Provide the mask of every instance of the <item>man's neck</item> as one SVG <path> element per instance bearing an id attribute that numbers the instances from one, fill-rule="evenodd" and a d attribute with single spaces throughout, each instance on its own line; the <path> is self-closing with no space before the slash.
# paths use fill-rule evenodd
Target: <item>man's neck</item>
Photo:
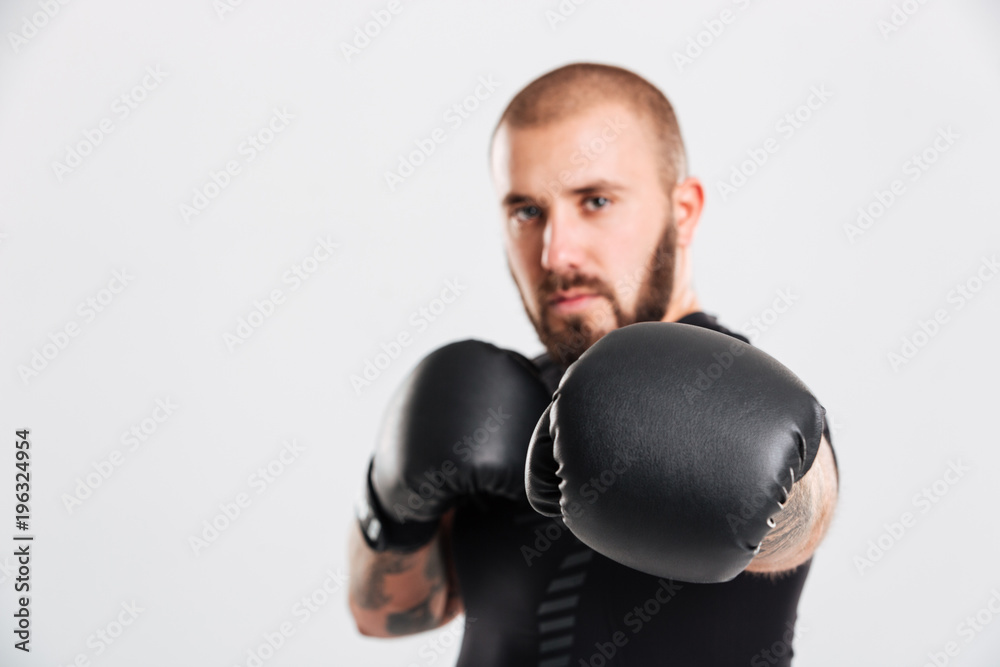
<path id="1" fill-rule="evenodd" d="M 676 251 L 673 284 L 667 310 L 661 321 L 668 322 L 675 322 L 688 315 L 701 310 L 700 304 L 692 287 L 692 269 L 690 251 L 689 247 L 678 247 Z"/>
<path id="2" fill-rule="evenodd" d="M 692 313 L 700 311 L 701 307 L 696 295 L 691 290 L 687 290 L 677 298 L 672 298 L 662 321 L 667 322 L 675 322 Z"/>

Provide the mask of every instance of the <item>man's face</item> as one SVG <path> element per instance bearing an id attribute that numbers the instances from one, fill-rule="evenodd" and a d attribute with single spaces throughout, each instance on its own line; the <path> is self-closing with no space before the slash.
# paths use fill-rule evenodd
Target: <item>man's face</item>
<path id="1" fill-rule="evenodd" d="M 643 120 L 622 105 L 608 103 L 548 125 L 520 129 L 501 128 L 494 145 L 493 172 L 503 211 L 505 240 L 509 269 L 518 287 L 528 315 L 552 358 L 567 366 L 607 332 L 638 321 L 658 321 L 664 317 L 673 285 L 676 228 L 652 143 Z"/>

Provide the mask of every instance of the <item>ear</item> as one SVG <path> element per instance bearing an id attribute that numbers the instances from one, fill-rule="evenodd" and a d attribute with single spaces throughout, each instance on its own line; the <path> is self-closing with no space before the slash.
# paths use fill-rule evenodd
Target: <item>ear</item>
<path id="1" fill-rule="evenodd" d="M 671 199 L 677 231 L 677 243 L 679 247 L 689 246 L 693 241 L 694 233 L 699 221 L 704 204 L 704 191 L 700 180 L 695 177 L 688 177 L 674 186 Z"/>

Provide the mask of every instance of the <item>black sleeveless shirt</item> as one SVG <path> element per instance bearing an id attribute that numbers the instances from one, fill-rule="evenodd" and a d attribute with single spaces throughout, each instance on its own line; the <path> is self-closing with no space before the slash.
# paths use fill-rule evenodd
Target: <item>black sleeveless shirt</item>
<path id="1" fill-rule="evenodd" d="M 701 666 L 786 667 L 791 664 L 796 609 L 812 560 L 775 580 L 763 575 L 743 573 L 728 583 L 694 584 L 662 579 L 623 566 L 586 547 L 559 521 L 536 514 L 525 498 L 515 501 L 494 497 L 476 496 L 466 499 L 456 510 L 451 541 L 467 619 L 458 667 Z M 554 392 L 564 371 L 545 354 L 533 359 L 550 391 Z M 678 322 L 705 327 L 749 342 L 746 338 L 721 326 L 714 317 L 697 311 Z"/>

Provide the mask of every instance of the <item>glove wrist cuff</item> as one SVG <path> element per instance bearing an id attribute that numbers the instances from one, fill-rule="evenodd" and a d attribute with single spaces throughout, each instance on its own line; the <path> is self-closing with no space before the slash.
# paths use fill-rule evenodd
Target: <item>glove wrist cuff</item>
<path id="1" fill-rule="evenodd" d="M 369 548 L 377 552 L 392 551 L 402 553 L 410 553 L 427 545 L 436 536 L 440 520 L 425 521 L 411 520 L 399 521 L 384 509 L 376 496 L 372 480 L 373 458 L 369 465 L 364 492 L 358 502 L 357 515 L 361 532 Z"/>

